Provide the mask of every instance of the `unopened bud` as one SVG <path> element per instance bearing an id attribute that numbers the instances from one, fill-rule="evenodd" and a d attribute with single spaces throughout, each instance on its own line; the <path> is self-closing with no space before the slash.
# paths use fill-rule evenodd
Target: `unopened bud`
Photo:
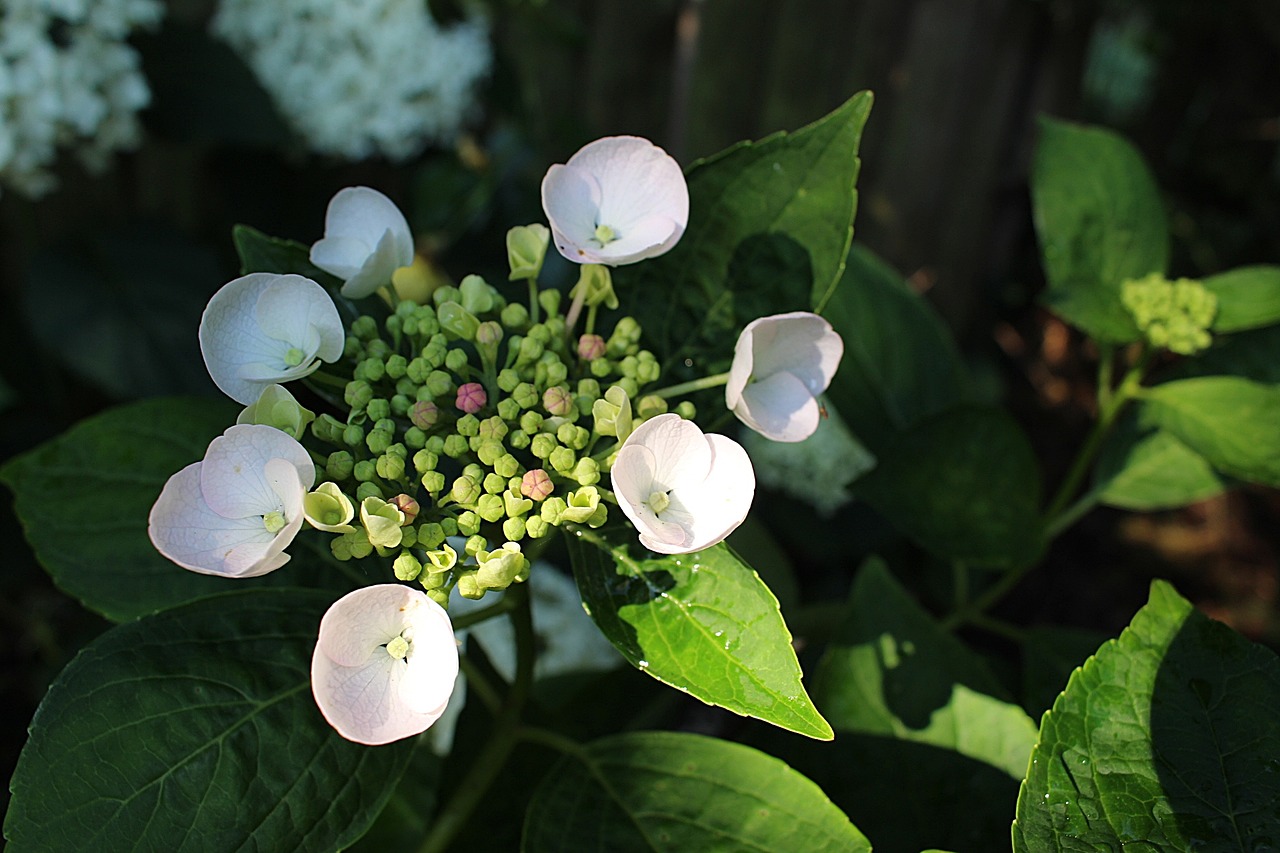
<path id="1" fill-rule="evenodd" d="M 534 501 L 542 501 L 551 495 L 555 488 L 550 477 L 544 469 L 538 468 L 526 472 L 521 480 L 521 494 Z"/>
<path id="2" fill-rule="evenodd" d="M 510 271 L 509 280 L 536 279 L 542 267 L 550 237 L 549 228 L 539 223 L 514 227 L 507 232 L 506 241 Z"/>
<path id="3" fill-rule="evenodd" d="M 404 516 L 402 526 L 413 523 L 420 511 L 420 506 L 418 502 L 407 494 L 402 493 L 393 497 L 389 502 L 398 508 Z"/>
<path id="4" fill-rule="evenodd" d="M 461 296 L 461 303 L 464 309 L 475 315 L 483 314 L 493 310 L 497 302 L 497 293 L 482 277 L 472 274 L 465 277 L 459 285 L 459 289 Z"/>
<path id="5" fill-rule="evenodd" d="M 577 352 L 579 357 L 587 362 L 604 356 L 606 349 L 605 341 L 601 336 L 594 334 L 584 334 L 579 338 Z"/>
<path id="6" fill-rule="evenodd" d="M 542 398 L 543 407 L 551 416 L 567 416 L 574 408 L 572 396 L 567 387 L 556 385 L 546 389 Z"/>
<path id="7" fill-rule="evenodd" d="M 471 382 L 459 387 L 456 399 L 456 407 L 460 410 L 469 414 L 480 411 L 485 405 L 487 401 L 487 396 L 483 387 L 480 383 Z"/>

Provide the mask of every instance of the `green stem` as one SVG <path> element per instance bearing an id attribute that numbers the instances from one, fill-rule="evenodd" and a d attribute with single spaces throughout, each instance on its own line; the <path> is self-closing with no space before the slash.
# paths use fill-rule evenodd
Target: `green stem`
<path id="1" fill-rule="evenodd" d="M 443 853 L 455 839 L 484 798 L 519 739 L 521 713 L 527 698 L 532 680 L 535 642 L 527 589 L 524 585 L 512 585 L 504 596 L 519 599 L 511 615 L 516 642 L 516 675 L 484 747 L 471 766 L 466 776 L 454 786 L 452 797 L 436 816 L 430 832 L 419 848 L 419 853 Z"/>
<path id="2" fill-rule="evenodd" d="M 528 278 L 529 294 L 529 313 L 531 325 L 540 322 L 540 305 L 538 301 L 538 289 L 536 276 Z"/>
<path id="3" fill-rule="evenodd" d="M 461 615 L 452 621 L 452 625 L 455 631 L 464 629 L 512 611 L 518 604 L 514 596 L 504 596 L 493 604 L 470 613 Z"/>
<path id="4" fill-rule="evenodd" d="M 587 315 L 584 326 L 584 334 L 593 334 L 598 309 L 598 305 L 590 305 L 587 310 Z"/>
<path id="5" fill-rule="evenodd" d="M 478 667 L 464 656 L 461 656 L 459 662 L 469 690 L 473 691 L 489 711 L 491 715 L 498 715 L 502 703 L 500 694 L 490 681 L 480 671 Z"/>
<path id="6" fill-rule="evenodd" d="M 345 389 L 350 380 L 327 373 L 323 371 L 317 370 L 308 375 L 306 378 L 311 381 L 337 388 Z"/>
<path id="7" fill-rule="evenodd" d="M 587 763 L 586 751 L 580 743 L 551 730 L 535 726 L 523 725 L 517 731 L 517 737 L 522 741 L 543 745 Z"/>
<path id="8" fill-rule="evenodd" d="M 725 385 L 729 378 L 730 372 L 726 372 L 674 385 L 648 393 L 667 399 L 696 391 Z"/>

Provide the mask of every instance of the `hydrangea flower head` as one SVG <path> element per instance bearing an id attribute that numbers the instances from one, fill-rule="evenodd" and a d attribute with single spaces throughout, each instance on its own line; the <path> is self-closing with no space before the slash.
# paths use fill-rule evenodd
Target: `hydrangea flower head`
<path id="1" fill-rule="evenodd" d="M 311 669 L 312 691 L 320 710 L 332 727 L 347 740 L 377 746 L 422 733 L 443 714 L 452 694 L 459 667 L 458 649 L 448 614 L 422 591 L 398 584 L 383 584 L 361 588 L 338 599 L 322 617 Z"/>
<path id="2" fill-rule="evenodd" d="M 792 312 L 755 319 L 744 328 L 737 342 L 725 393 L 726 404 L 744 424 L 772 440 L 788 442 L 802 441 L 816 430 L 821 415 L 816 397 L 827 388 L 836 371 L 843 353 L 843 341 L 826 320 L 811 312 Z"/>
<path id="3" fill-rule="evenodd" d="M 601 138 L 584 146 L 565 163 L 551 166 L 542 183 L 542 201 L 556 247 L 565 258 L 576 263 L 596 263 L 614 266 L 628 264 L 663 254 L 674 246 L 683 234 L 690 214 L 688 189 L 680 166 L 670 155 L 647 140 L 632 135 Z"/>
<path id="4" fill-rule="evenodd" d="M 398 268 L 410 266 L 414 261 L 413 237 L 406 219 L 394 203 L 379 191 L 366 187 L 350 187 L 340 190 L 331 200 L 326 211 L 325 236 L 311 247 L 310 258 L 313 264 L 343 280 L 342 295 L 354 299 L 368 296 L 383 286 L 391 284 L 393 275 Z"/>
<path id="5" fill-rule="evenodd" d="M 346 333 L 333 301 L 319 284 L 302 276 L 255 272 L 225 284 L 211 299 L 200 321 L 199 340 L 206 365 L 215 384 L 231 398 L 245 405 L 255 403 L 267 385 L 300 379 L 315 371 L 321 361 L 334 362 L 342 355 Z"/>
<path id="6" fill-rule="evenodd" d="M 670 555 L 700 551 L 721 541 L 744 521 L 756 490 L 754 472 L 745 450 L 730 438 L 716 434 L 704 434 L 697 425 L 671 412 L 648 420 L 632 432 L 620 450 L 610 473 L 617 502 L 637 529 L 641 544 L 653 551 Z"/>
<path id="7" fill-rule="evenodd" d="M 303 524 L 303 498 L 315 479 L 314 465 L 306 450 L 295 439 L 272 426 L 236 424 L 211 442 L 203 460 L 188 466 L 170 477 L 150 512 L 148 533 L 157 550 L 173 562 L 195 572 L 226 577 L 254 577 L 283 566 L 290 558 L 284 551 Z"/>

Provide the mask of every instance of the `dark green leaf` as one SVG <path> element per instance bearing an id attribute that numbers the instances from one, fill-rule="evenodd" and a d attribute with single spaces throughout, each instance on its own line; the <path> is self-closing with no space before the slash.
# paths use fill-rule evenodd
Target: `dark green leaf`
<path id="1" fill-rule="evenodd" d="M 1018 565 L 1034 559 L 1042 547 L 1042 527 L 1038 512 L 1039 476 L 1036 458 L 1023 431 L 1004 410 L 966 406 L 951 409 L 905 430 L 879 454 L 878 465 L 854 484 L 853 490 L 905 534 L 941 558 L 983 565 Z"/>
<path id="2" fill-rule="evenodd" d="M 836 730 L 888 735 L 950 749 L 999 768 L 1016 780 L 1024 775 L 1036 734 L 1035 724 L 1020 707 L 1007 701 L 994 678 L 977 656 L 941 627 L 891 577 L 881 561 L 866 563 L 856 578 L 845 619 L 820 663 L 815 678 L 814 698 Z"/>
<path id="3" fill-rule="evenodd" d="M 1041 122 L 1041 133 L 1032 169 L 1032 191 L 1035 222 L 1048 283 L 1045 303 L 1066 320 L 1100 341 L 1123 343 L 1138 339 L 1137 326 L 1119 298 L 1123 281 L 1165 271 L 1168 258 L 1168 224 L 1159 193 L 1153 177 L 1136 149 L 1121 136 L 1102 128 L 1077 125 L 1045 118 Z"/>
<path id="4" fill-rule="evenodd" d="M 568 537 L 575 578 L 585 606 L 602 631 L 633 665 L 705 702 L 815 738 L 831 739 L 831 728 L 814 707 L 802 685 L 800 667 L 776 599 L 754 571 L 744 564 L 724 543 L 694 554 L 637 560 L 628 554 L 626 543 L 635 534 L 628 528 L 615 528 L 610 532 L 577 530 Z"/>
<path id="5" fill-rule="evenodd" d="M 1173 381 L 1155 386 L 1143 392 L 1140 420 L 1142 425 L 1159 427 L 1169 432 L 1223 473 L 1248 481 L 1280 487 L 1280 386 L 1259 383 L 1233 376 L 1209 376 Z"/>
<path id="6" fill-rule="evenodd" d="M 1020 791 L 1014 833 L 1015 851 L 1198 850 L 1260 851 L 1274 846 L 1280 797 L 1280 724 L 1274 710 L 1280 706 L 1280 664 L 1273 653 L 1198 613 L 1167 584 L 1156 581 L 1149 600 L 1118 640 L 1109 641 L 1072 676 L 1064 692 L 1044 718 L 1029 774 Z"/>
<path id="7" fill-rule="evenodd" d="M 0 479 L 13 490 L 15 511 L 38 558 L 60 588 L 109 620 L 122 621 L 216 593 L 262 585 L 342 586 L 344 582 L 331 568 L 316 566 L 298 541 L 289 550 L 295 557 L 288 566 L 260 578 L 228 579 L 192 573 L 159 555 L 147 535 L 148 512 L 169 476 L 203 456 L 209 442 L 234 422 L 237 408 L 225 400 L 168 398 L 142 401 L 108 410 L 75 426 L 70 430 L 0 468 Z"/>
<path id="8" fill-rule="evenodd" d="M 564 759 L 549 773 L 528 809 L 522 847 L 526 853 L 664 851 L 750 850 L 780 853 L 834 851 L 853 853 L 872 850 L 870 844 L 816 785 L 777 759 L 743 745 L 694 734 L 667 732 L 642 732 L 614 736 L 588 744 L 579 753 Z"/>
<path id="9" fill-rule="evenodd" d="M 323 719 L 310 692 L 310 662 L 320 618 L 333 596 L 301 590 L 255 590 L 208 599 L 114 628 L 83 650 L 54 683 L 36 715 L 12 783 L 13 797 L 4 828 L 12 852 L 62 850 L 127 851 L 338 850 L 359 838 L 386 802 L 411 756 L 413 740 L 372 749 L 343 740 Z"/>
<path id="10" fill-rule="evenodd" d="M 1202 279 L 1203 285 L 1218 297 L 1218 312 L 1212 326 L 1214 332 L 1224 333 L 1264 327 L 1280 322 L 1280 266 L 1259 265 L 1239 268 Z"/>
<path id="11" fill-rule="evenodd" d="M 333 290 L 340 287 L 342 282 L 311 263 L 309 247 L 296 241 L 269 236 L 248 225 L 238 224 L 233 229 L 232 236 L 241 264 L 241 275 L 256 272 L 268 272 L 282 274 L 295 274 L 307 277 Z"/>
<path id="12" fill-rule="evenodd" d="M 1259 382 L 1280 384 L 1280 324 L 1218 337 L 1210 349 L 1192 358 L 1185 359 L 1177 364 L 1173 374 L 1180 378 L 1195 376 L 1231 375 Z"/>
<path id="13" fill-rule="evenodd" d="M 1121 508 L 1144 511 L 1179 507 L 1217 495 L 1229 486 L 1206 460 L 1166 430 L 1159 429 L 1142 431 L 1134 417 L 1125 417 L 1105 442 L 1096 467 L 1094 488 L 1100 503 Z"/>
<path id="14" fill-rule="evenodd" d="M 690 216 L 688 229 L 672 252 L 651 261 L 619 269 L 613 274 L 623 309 L 641 321 L 649 345 L 666 358 L 677 351 L 714 360 L 731 356 L 736 331 L 755 317 L 824 305 L 841 275 L 852 234 L 861 133 L 871 107 L 872 95 L 864 91 L 815 123 L 789 134 L 780 133 L 757 142 L 739 144 L 689 167 Z"/>
<path id="15" fill-rule="evenodd" d="M 34 333 L 43 348 L 116 399 L 166 394 L 212 393 L 215 389 L 205 370 L 198 343 L 197 330 L 206 303 L 224 279 L 213 252 L 170 230 L 139 228 L 94 237 L 81 243 L 58 246 L 35 256 L 23 300 Z"/>
<path id="16" fill-rule="evenodd" d="M 967 379 L 953 337 L 928 302 L 908 288 L 901 276 L 861 245 L 852 246 L 844 275 L 824 313 L 845 342 L 845 356 L 827 394 L 852 433 L 875 453 L 881 451 L 902 430 L 963 400 Z"/>
<path id="17" fill-rule="evenodd" d="M 1037 626 L 1026 630 L 1022 646 L 1023 703 L 1037 716 L 1048 710 L 1065 687 L 1072 673 L 1110 637 L 1093 631 L 1054 626 Z"/>

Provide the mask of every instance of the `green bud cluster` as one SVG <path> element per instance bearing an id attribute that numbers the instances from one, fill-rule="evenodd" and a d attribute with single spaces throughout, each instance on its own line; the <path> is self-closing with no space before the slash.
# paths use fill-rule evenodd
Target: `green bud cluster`
<path id="1" fill-rule="evenodd" d="M 311 502 L 331 520 L 351 506 L 354 516 L 348 524 L 329 523 L 331 551 L 341 561 L 376 555 L 390 560 L 397 579 L 419 582 L 434 599 L 446 604 L 451 589 L 474 599 L 527 578 L 530 564 L 522 549 L 565 523 L 604 525 L 610 496 L 601 483 L 618 448 L 640 421 L 666 411 L 665 400 L 642 392 L 661 377 L 654 354 L 640 347 L 641 327 L 627 316 L 606 333 L 576 334 L 568 328 L 559 292 L 536 287 L 544 235 L 536 229 L 518 233 L 508 245 L 514 279 L 529 279 L 530 303 L 511 302 L 479 276 L 466 276 L 458 286 L 437 286 L 426 305 L 400 300 L 387 316 L 361 315 L 351 323 L 343 352 L 351 377 L 341 392 L 347 419 L 324 415 L 311 422 L 311 435 L 331 448 L 321 459 L 324 495 Z M 582 283 L 597 302 L 609 304 L 608 271 Z M 465 537 L 465 549 L 450 544 L 451 537 Z"/>
<path id="2" fill-rule="evenodd" d="M 1216 295 L 1207 289 L 1198 281 L 1188 279 L 1168 280 L 1157 272 L 1141 279 L 1125 281 L 1121 287 L 1121 300 L 1150 344 L 1183 355 L 1192 355 L 1207 348 L 1213 342 L 1209 330 L 1216 316 L 1218 307 Z"/>

